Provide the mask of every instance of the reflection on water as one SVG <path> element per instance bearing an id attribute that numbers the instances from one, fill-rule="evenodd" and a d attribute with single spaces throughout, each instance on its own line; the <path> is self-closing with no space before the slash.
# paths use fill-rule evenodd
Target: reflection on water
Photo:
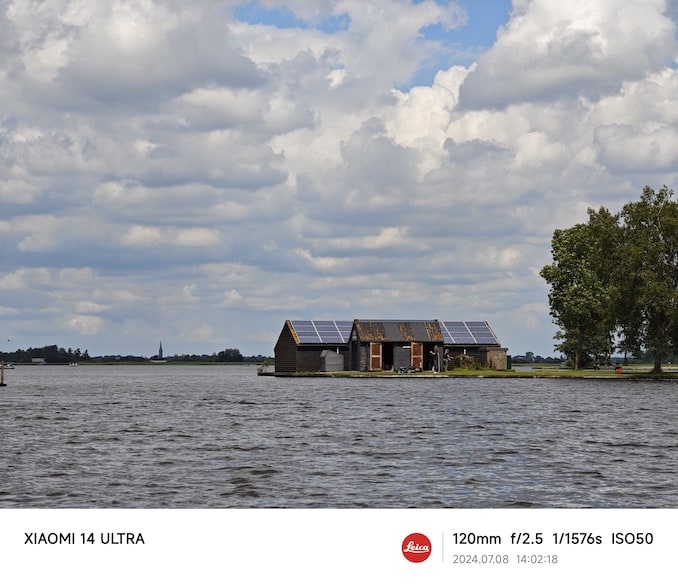
<path id="1" fill-rule="evenodd" d="M 257 377 L 254 367 L 142 366 L 16 367 L 0 392 L 0 428 L 4 441 L 0 461 L 0 507 L 465 507 L 678 507 L 678 384 L 674 382 L 641 382 L 614 380 L 519 379 L 331 379 Z"/>

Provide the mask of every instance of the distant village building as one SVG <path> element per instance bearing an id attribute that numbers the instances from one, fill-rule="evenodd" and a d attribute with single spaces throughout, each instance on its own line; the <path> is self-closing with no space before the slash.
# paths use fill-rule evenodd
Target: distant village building
<path id="1" fill-rule="evenodd" d="M 502 370 L 507 369 L 508 360 L 507 349 L 503 348 L 488 323 L 483 321 L 466 322 L 460 321 L 416 320 L 412 321 L 392 320 L 315 321 L 311 320 L 286 320 L 275 347 L 275 372 L 280 375 L 303 372 L 348 370 L 355 371 L 401 371 L 443 370 L 461 359 L 470 360 L 481 367 Z"/>

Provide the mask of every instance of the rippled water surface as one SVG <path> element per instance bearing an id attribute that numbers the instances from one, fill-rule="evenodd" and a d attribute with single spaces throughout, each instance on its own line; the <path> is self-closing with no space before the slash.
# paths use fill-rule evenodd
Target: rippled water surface
<path id="1" fill-rule="evenodd" d="M 8 386 L 0 389 L 0 507 L 421 507 L 663 507 L 678 508 L 678 383 L 608 380 L 524 379 L 349 379 L 257 377 L 253 367 L 155 365 L 141 366 L 19 367 L 4 374 Z"/>

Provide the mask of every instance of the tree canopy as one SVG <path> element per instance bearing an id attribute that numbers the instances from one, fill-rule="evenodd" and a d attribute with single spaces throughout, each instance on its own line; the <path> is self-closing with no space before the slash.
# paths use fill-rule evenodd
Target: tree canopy
<path id="1" fill-rule="evenodd" d="M 673 191 L 664 186 L 658 191 L 645 187 L 639 201 L 626 204 L 619 213 L 613 214 L 608 209 L 588 210 L 589 221 L 566 229 L 556 229 L 552 239 L 552 263 L 542 268 L 540 274 L 550 286 L 549 301 L 552 318 L 561 329 L 554 337 L 561 342 L 555 347 L 574 359 L 575 368 L 581 368 L 587 360 L 608 357 L 615 350 L 636 354 L 644 350 L 654 354 L 654 371 L 660 372 L 662 359 L 678 348 L 678 204 L 673 199 Z"/>

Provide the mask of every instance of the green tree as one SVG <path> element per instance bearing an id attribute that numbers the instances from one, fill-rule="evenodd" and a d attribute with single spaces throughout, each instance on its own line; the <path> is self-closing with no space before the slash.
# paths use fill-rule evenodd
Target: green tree
<path id="1" fill-rule="evenodd" d="M 658 192 L 646 186 L 639 201 L 626 204 L 620 214 L 614 215 L 602 207 L 598 212 L 589 209 L 589 222 L 568 228 L 555 230 L 552 241 L 553 263 L 544 267 L 540 273 L 550 286 L 549 303 L 554 321 L 563 329 L 555 335 L 560 342 L 557 348 L 573 358 L 576 368 L 580 368 L 588 357 L 603 357 L 611 352 L 615 335 L 619 335 L 619 350 L 639 356 L 645 351 L 654 359 L 653 372 L 662 372 L 662 362 L 678 349 L 678 203 L 672 199 L 674 192 L 664 185 Z"/>
<path id="2" fill-rule="evenodd" d="M 620 290 L 620 325 L 625 349 L 645 349 L 654 355 L 654 372 L 661 372 L 662 360 L 678 347 L 678 204 L 672 199 L 674 192 L 664 186 L 657 192 L 646 186 L 639 201 L 626 204 L 622 209 L 623 235 L 619 265 L 620 271 L 618 286 Z"/>
<path id="3" fill-rule="evenodd" d="M 551 245 L 553 263 L 542 268 L 540 274 L 550 286 L 549 301 L 552 316 L 556 324 L 563 329 L 555 337 L 563 341 L 555 348 L 573 359 L 575 369 L 582 368 L 591 351 L 595 354 L 611 352 L 616 319 L 614 310 L 616 295 L 614 284 L 615 268 L 615 254 L 618 249 L 619 235 L 618 217 L 601 208 L 598 212 L 589 209 L 589 222 L 576 225 L 568 229 L 557 229 L 554 233 Z"/>
<path id="4" fill-rule="evenodd" d="M 241 353 L 239 349 L 235 348 L 229 348 L 221 351 L 217 354 L 217 360 L 220 362 L 243 362 L 244 358 Z"/>

